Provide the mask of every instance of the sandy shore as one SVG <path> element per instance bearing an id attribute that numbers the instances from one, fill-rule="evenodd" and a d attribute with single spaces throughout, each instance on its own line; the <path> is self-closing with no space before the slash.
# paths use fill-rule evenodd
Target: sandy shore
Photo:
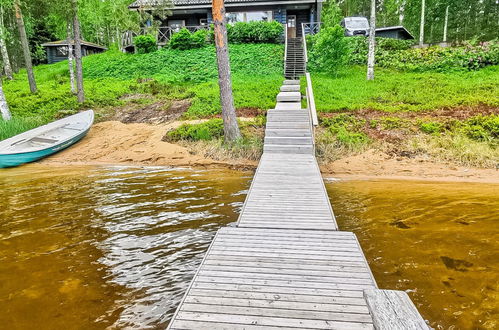
<path id="1" fill-rule="evenodd" d="M 181 122 L 154 125 L 142 123 L 124 124 L 118 121 L 108 121 L 95 124 L 87 136 L 80 142 L 74 146 L 42 161 L 41 164 L 68 165 L 83 165 L 87 164 L 94 165 L 115 164 L 177 166 L 209 166 L 252 169 L 256 167 L 257 163 L 252 161 L 218 161 L 194 155 L 185 147 L 162 141 L 161 140 L 167 130 L 180 126 Z M 437 163 L 421 158 L 396 158 L 380 152 L 370 150 L 361 154 L 345 158 L 320 166 L 325 177 L 348 179 L 395 179 L 470 182 L 499 183 L 499 170 L 460 167 L 451 164 Z"/>

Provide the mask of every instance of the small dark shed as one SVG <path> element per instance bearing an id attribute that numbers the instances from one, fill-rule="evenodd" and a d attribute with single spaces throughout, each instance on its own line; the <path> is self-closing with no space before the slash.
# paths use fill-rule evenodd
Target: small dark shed
<path id="1" fill-rule="evenodd" d="M 42 44 L 43 47 L 45 47 L 47 54 L 47 60 L 49 64 L 56 63 L 67 59 L 68 55 L 68 44 L 67 40 L 59 40 L 61 41 L 56 41 Z M 108 49 L 104 47 L 90 42 L 82 41 L 82 56 L 85 56 L 103 52 Z M 74 41 L 71 41 L 71 44 L 74 48 Z"/>
<path id="2" fill-rule="evenodd" d="M 391 38 L 405 40 L 411 40 L 415 38 L 402 26 L 391 26 L 393 27 L 388 27 L 376 28 L 376 36 L 378 37 Z"/>

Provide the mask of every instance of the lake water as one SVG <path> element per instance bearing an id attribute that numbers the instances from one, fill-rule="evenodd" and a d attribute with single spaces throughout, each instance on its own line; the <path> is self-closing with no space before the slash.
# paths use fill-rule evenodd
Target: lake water
<path id="1" fill-rule="evenodd" d="M 48 328 L 102 329 L 108 327 L 162 328 L 166 326 L 217 229 L 236 221 L 252 177 L 252 173 L 221 170 L 172 169 L 161 167 L 53 167 L 32 165 L 0 171 L 0 324 L 7 329 Z M 461 329 L 498 327 L 499 206 L 497 185 L 433 183 L 389 181 L 342 181 L 327 184 L 341 230 L 353 230 L 358 236 L 380 288 L 407 290 L 422 313 L 436 327 Z"/>

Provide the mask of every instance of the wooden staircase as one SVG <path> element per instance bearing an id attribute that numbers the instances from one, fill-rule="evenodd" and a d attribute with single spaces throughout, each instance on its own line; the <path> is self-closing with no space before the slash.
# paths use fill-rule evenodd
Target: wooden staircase
<path id="1" fill-rule="evenodd" d="M 305 56 L 303 46 L 303 38 L 290 38 L 287 42 L 285 73 L 286 79 L 297 79 L 301 76 L 305 75 L 306 69 Z"/>

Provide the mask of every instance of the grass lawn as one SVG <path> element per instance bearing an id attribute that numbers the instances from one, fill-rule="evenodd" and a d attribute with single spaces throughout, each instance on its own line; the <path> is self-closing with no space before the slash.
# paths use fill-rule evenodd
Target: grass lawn
<path id="1" fill-rule="evenodd" d="M 336 78 L 320 74 L 312 74 L 312 79 L 317 109 L 321 112 L 332 112 L 349 110 L 370 109 L 385 111 L 389 112 L 430 110 L 463 106 L 487 105 L 499 108 L 499 66 L 492 66 L 476 71 L 460 71 L 447 73 L 427 72 L 422 73 L 404 72 L 377 68 L 375 81 L 366 81 L 365 67 L 351 67 Z"/>

